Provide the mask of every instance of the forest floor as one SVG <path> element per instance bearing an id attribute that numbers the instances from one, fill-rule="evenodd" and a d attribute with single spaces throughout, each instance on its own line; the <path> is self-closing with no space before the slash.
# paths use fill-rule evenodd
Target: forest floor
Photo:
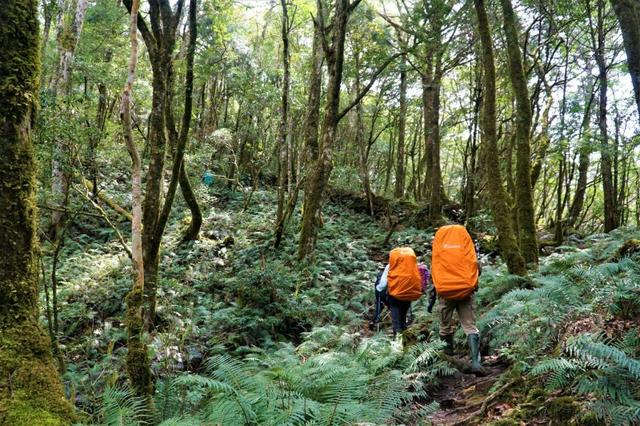
<path id="1" fill-rule="evenodd" d="M 483 377 L 459 371 L 450 376 L 443 377 L 437 389 L 432 395 L 433 399 L 438 402 L 440 408 L 432 415 L 428 419 L 435 425 L 458 425 L 479 423 L 486 415 L 487 419 L 499 417 L 501 412 L 504 411 L 505 405 L 488 399 L 495 395 L 491 389 L 508 367 L 497 355 L 483 357 L 483 366 L 487 372 Z"/>
<path id="2" fill-rule="evenodd" d="M 484 270 L 476 297 L 477 319 L 482 338 L 483 363 L 490 373 L 484 378 L 458 371 L 455 360 L 442 357 L 437 312 L 427 313 L 425 299 L 413 304 L 415 342 L 399 349 L 389 337 L 390 320 L 386 317 L 377 333 L 367 328 L 374 304 L 373 282 L 390 249 L 381 244 L 388 232 L 385 225 L 340 204 L 326 204 L 314 263 L 306 266 L 295 259 L 299 213 L 294 217 L 280 251 L 272 249 L 272 226 L 276 194 L 267 190 L 257 190 L 248 208 L 243 208 L 246 195 L 221 188 L 199 188 L 205 219 L 200 240 L 185 247 L 177 244 L 189 217 L 177 207 L 171 218 L 163 251 L 158 296 L 159 325 L 150 342 L 157 389 L 156 405 L 168 407 L 156 421 L 161 424 L 203 424 L 210 418 L 227 419 L 223 424 L 235 424 L 246 409 L 255 413 L 255 424 L 273 423 L 274 416 L 287 416 L 310 404 L 318 408 L 313 417 L 320 424 L 337 412 L 343 417 L 335 423 L 408 424 L 485 424 L 516 425 L 555 420 L 558 425 L 598 419 L 590 424 L 615 423 L 614 417 L 632 418 L 637 391 L 627 385 L 640 377 L 640 323 L 640 250 L 633 244 L 623 253 L 624 243 L 640 236 L 636 229 L 579 238 L 542 257 L 539 269 L 525 279 L 508 275 L 502 263 L 483 254 Z M 123 300 L 130 287 L 130 266 L 112 231 L 96 226 L 72 231 L 63 252 L 58 274 L 61 280 L 58 297 L 62 347 L 67 365 L 66 386 L 74 392 L 76 407 L 86 412 L 87 423 L 104 423 L 108 409 L 121 408 L 122 403 L 109 398 L 109 389 L 125 387 L 126 333 L 122 324 Z M 209 376 L 227 365 L 208 362 L 222 355 L 239 361 L 234 370 L 258 382 L 224 382 L 234 398 L 199 391 Z M 408 226 L 396 229 L 389 246 L 408 245 L 427 261 L 433 230 L 421 230 Z M 468 359 L 466 338 L 460 329 L 454 337 L 458 360 Z M 263 406 L 266 389 L 274 395 L 286 395 L 285 403 Z M 490 221 L 475 226 L 492 236 Z M 174 399 L 182 394 L 171 389 L 191 392 L 189 399 Z M 372 394 L 381 400 L 379 407 L 370 401 Z M 341 412 L 334 401 L 342 401 L 345 411 Z M 295 389 L 298 400 L 290 398 L 290 389 Z M 595 406 L 596 397 L 605 402 Z"/>

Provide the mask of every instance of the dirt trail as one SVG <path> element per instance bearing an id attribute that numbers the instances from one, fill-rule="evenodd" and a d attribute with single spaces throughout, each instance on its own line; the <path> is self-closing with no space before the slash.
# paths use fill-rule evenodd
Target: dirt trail
<path id="1" fill-rule="evenodd" d="M 492 411 L 494 401 L 486 399 L 490 397 L 489 391 L 507 367 L 497 356 L 488 356 L 483 358 L 483 365 L 489 374 L 483 377 L 458 372 L 454 375 L 443 378 L 437 391 L 433 394 L 434 400 L 440 404 L 440 409 L 428 418 L 435 425 L 461 425 L 481 423 L 483 418 Z"/>

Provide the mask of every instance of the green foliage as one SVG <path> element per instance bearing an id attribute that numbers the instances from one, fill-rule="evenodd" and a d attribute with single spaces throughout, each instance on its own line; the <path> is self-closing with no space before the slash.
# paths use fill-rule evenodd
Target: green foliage
<path id="1" fill-rule="evenodd" d="M 109 426 L 131 426 L 143 424 L 147 424 L 148 416 L 144 399 L 140 398 L 134 396 L 130 389 L 126 388 L 114 388 L 106 387 L 102 394 L 101 417 L 100 423 Z"/>
<path id="2" fill-rule="evenodd" d="M 551 358 L 541 361 L 531 370 L 531 374 L 545 377 L 545 383 L 549 390 L 572 390 L 580 395 L 595 397 L 596 401 L 588 404 L 599 419 L 615 424 L 632 424 L 639 419 L 637 410 L 640 405 L 640 392 L 640 361 L 630 357 L 622 349 L 603 342 L 589 334 L 582 334 L 568 340 L 564 352 L 572 358 Z"/>
<path id="3" fill-rule="evenodd" d="M 186 424 L 216 420 L 226 424 L 349 424 L 362 421 L 379 424 L 398 416 L 405 419 L 408 413 L 397 410 L 416 397 L 424 397 L 424 386 L 443 372 L 449 372 L 441 362 L 437 361 L 436 350 L 439 346 L 420 344 L 405 354 L 385 339 L 365 339 L 359 344 L 347 335 L 338 336 L 339 328 L 329 329 L 316 329 L 306 337 L 305 343 L 296 349 L 289 345 L 282 345 L 278 351 L 271 353 L 257 352 L 247 356 L 243 362 L 225 355 L 213 357 L 207 363 L 207 375 L 184 374 L 162 384 L 162 389 L 171 388 L 172 392 L 163 392 L 157 401 L 157 407 L 171 406 L 174 413 L 184 413 L 177 417 L 165 420 L 161 425 Z M 433 411 L 436 407 L 432 404 L 423 407 L 415 416 L 422 417 Z M 338 338 L 333 344 L 326 340 L 328 334 Z M 410 375 L 402 374 L 402 367 Z"/>

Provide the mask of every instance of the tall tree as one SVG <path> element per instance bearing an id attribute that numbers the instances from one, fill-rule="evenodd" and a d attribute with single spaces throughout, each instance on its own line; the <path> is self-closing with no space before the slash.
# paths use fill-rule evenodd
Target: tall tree
<path id="1" fill-rule="evenodd" d="M 405 177 L 405 139 L 407 115 L 407 60 L 406 54 L 401 56 L 400 70 L 399 74 L 399 106 L 398 129 L 398 135 L 396 159 L 396 176 L 394 196 L 401 199 L 404 195 Z M 398 37 L 404 49 L 405 44 L 402 39 L 402 34 L 398 31 Z"/>
<path id="2" fill-rule="evenodd" d="M 137 27 L 137 16 L 139 8 L 139 0 L 132 0 L 130 20 L 130 57 L 128 67 L 128 76 L 122 96 L 120 111 L 125 142 L 132 161 L 132 203 L 131 248 L 133 268 L 133 286 L 126 298 L 127 307 L 125 320 L 128 334 L 127 349 L 127 372 L 132 386 L 138 396 L 144 398 L 147 406 L 151 409 L 153 401 L 153 388 L 150 364 L 146 343 L 144 341 L 144 321 L 143 317 L 144 297 L 144 268 L 142 238 L 142 170 L 141 159 L 133 138 L 131 118 L 131 98 L 138 56 Z"/>
<path id="3" fill-rule="evenodd" d="M 3 233 L 0 243 L 1 256 L 0 263 L 0 325 L 0 423 L 10 425 L 45 424 L 57 425 L 70 424 L 75 418 L 71 404 L 65 398 L 63 388 L 51 354 L 50 341 L 39 322 L 38 305 L 38 251 L 35 199 L 35 166 L 31 131 L 35 114 L 39 73 L 39 25 L 36 0 L 6 0 L 0 8 L 0 42 L 3 47 L 0 51 L 0 142 L 0 227 Z"/>
<path id="4" fill-rule="evenodd" d="M 612 167 L 612 150 L 610 145 L 607 124 L 607 101 L 608 79 L 608 67 L 605 48 L 607 28 L 605 28 L 606 22 L 605 0 L 595 0 L 595 24 L 593 18 L 592 0 L 585 0 L 585 4 L 589 23 L 589 32 L 591 44 L 598 70 L 599 95 L 598 100 L 598 125 L 599 129 L 602 181 L 604 198 L 604 231 L 608 232 L 619 227 L 618 209 Z"/>
<path id="5" fill-rule="evenodd" d="M 176 32 L 183 10 L 184 0 L 177 0 L 173 9 L 169 0 L 150 1 L 149 8 L 150 30 L 142 15 L 138 14 L 138 27 L 148 51 L 152 72 L 152 106 L 148 137 L 150 148 L 150 161 L 146 178 L 146 185 L 143 206 L 143 256 L 145 276 L 146 325 L 151 326 L 155 323 L 157 281 L 158 275 L 160 246 L 168 218 L 171 210 L 183 163 L 184 152 L 191 120 L 191 105 L 193 86 L 193 75 L 188 73 L 185 82 L 185 103 L 181 128 L 179 134 L 173 124 L 173 114 L 170 104 L 170 96 L 174 57 L 173 53 L 176 42 Z M 171 180 L 163 198 L 162 185 L 165 158 L 167 153 L 167 136 L 172 138 L 171 145 L 176 148 L 173 157 Z M 124 0 L 125 5 L 131 12 L 131 0 Z M 170 124 L 166 123 L 169 116 Z"/>
<path id="6" fill-rule="evenodd" d="M 317 158 L 313 162 L 306 177 L 304 206 L 298 253 L 298 257 L 302 259 L 311 254 L 314 249 L 319 216 L 322 204 L 322 198 L 333 167 L 332 160 L 334 144 L 339 121 L 366 96 L 378 77 L 391 62 L 397 58 L 399 54 L 389 57 L 373 74 L 369 82 L 344 109 L 340 111 L 340 90 L 344 61 L 344 50 L 347 25 L 350 15 L 362 0 L 336 0 L 332 19 L 329 25 L 325 25 L 324 9 L 322 0 L 317 0 L 317 24 L 320 29 L 320 39 L 328 69 L 328 81 L 325 112 L 318 142 Z M 331 43 L 326 39 L 328 30 L 331 34 Z"/>
<path id="7" fill-rule="evenodd" d="M 495 68 L 492 38 L 485 6 L 484 0 L 474 0 L 478 26 L 478 32 L 481 44 L 481 57 L 484 76 L 484 95 L 482 101 L 481 133 L 482 131 L 483 154 L 490 195 L 490 201 L 494 222 L 498 231 L 498 239 L 501 255 L 507 264 L 508 269 L 510 273 L 521 275 L 526 274 L 526 268 L 525 261 L 520 252 L 510 218 L 507 196 L 502 183 L 502 176 L 498 159 L 498 154 L 496 124 L 496 107 Z"/>
<path id="8" fill-rule="evenodd" d="M 628 68 L 633 86 L 635 99 L 638 112 L 638 118 L 640 121 L 640 0 L 610 0 L 621 28 L 627 59 Z"/>
<path id="9" fill-rule="evenodd" d="M 317 229 L 317 217 L 320 212 L 322 196 L 330 175 L 332 167 L 332 150 L 339 119 L 340 88 L 341 84 L 344 60 L 344 50 L 346 31 L 349 14 L 359 2 L 351 3 L 347 0 L 336 0 L 334 13 L 331 23 L 331 44 L 327 40 L 323 6 L 321 0 L 317 0 L 317 17 L 320 30 L 320 37 L 328 68 L 328 81 L 326 107 L 318 147 L 318 155 L 311 167 L 306 181 L 304 205 L 298 255 L 301 259 L 312 253 L 315 243 Z"/>
<path id="10" fill-rule="evenodd" d="M 572 228 L 578 221 L 583 208 L 587 185 L 588 172 L 590 163 L 590 155 L 592 151 L 591 144 L 591 134 L 590 127 L 592 106 L 595 94 L 594 90 L 595 88 L 593 84 L 588 84 L 588 95 L 585 106 L 579 134 L 579 141 L 578 150 L 579 154 L 578 165 L 578 178 L 575 192 L 568 212 L 567 227 Z"/>
<path id="11" fill-rule="evenodd" d="M 509 75 L 516 102 L 516 127 L 515 134 L 517 151 L 516 156 L 516 205 L 519 228 L 519 241 L 520 251 L 527 263 L 538 263 L 538 250 L 534 217 L 533 196 L 533 189 L 531 183 L 530 137 L 532 118 L 532 114 L 526 79 L 522 63 L 522 53 L 520 49 L 517 25 L 517 19 L 510 0 L 501 0 L 504 26 L 503 26 L 507 47 L 507 52 L 509 67 Z"/>
<path id="12" fill-rule="evenodd" d="M 52 91 L 58 102 L 62 102 L 64 96 L 68 96 L 71 86 L 71 70 L 75 52 L 82 29 L 89 0 L 74 0 L 70 6 L 69 12 L 65 16 L 58 34 L 58 65 Z M 71 175 L 70 170 L 70 151 L 69 142 L 58 136 L 55 142 L 54 151 L 52 159 L 52 177 L 51 186 L 54 202 L 58 206 L 66 206 L 68 200 Z M 64 217 L 64 208 L 53 212 L 51 225 L 55 237 L 59 235 Z"/>
<path id="13" fill-rule="evenodd" d="M 287 171 L 290 170 L 287 163 L 288 156 L 287 135 L 289 116 L 290 67 L 289 36 L 291 25 L 286 0 L 281 0 L 282 15 L 281 22 L 282 53 L 283 57 L 283 74 L 281 98 L 281 112 L 278 135 L 279 154 L 278 159 L 278 202 L 276 214 L 275 240 L 274 245 L 277 249 L 281 242 L 284 230 L 285 216 L 285 186 L 287 179 Z"/>

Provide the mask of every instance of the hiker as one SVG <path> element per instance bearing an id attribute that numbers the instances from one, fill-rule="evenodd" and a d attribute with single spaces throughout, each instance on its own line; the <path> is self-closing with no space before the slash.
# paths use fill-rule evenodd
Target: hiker
<path id="1" fill-rule="evenodd" d="M 394 339 L 398 332 L 404 331 L 407 327 L 407 315 L 410 311 L 411 301 L 417 300 L 426 289 L 429 273 L 425 265 L 418 265 L 416 255 L 410 247 L 394 248 L 389 254 L 389 262 L 378 275 L 375 286 L 376 304 L 376 310 L 372 324 L 379 322 L 383 303 L 387 306 L 391 313 L 393 328 Z"/>
<path id="2" fill-rule="evenodd" d="M 482 373 L 481 357 L 479 349 L 479 331 L 475 323 L 475 317 L 473 305 L 474 294 L 478 287 L 478 278 L 481 272 L 473 242 L 465 227 L 461 225 L 449 225 L 439 228 L 435 235 L 432 245 L 431 277 L 433 282 L 433 287 L 428 312 L 432 311 L 436 293 L 440 302 L 440 337 L 447 345 L 445 351 L 448 355 L 453 355 L 453 338 L 457 325 L 452 314 L 456 311 L 460 322 L 467 337 L 470 350 L 472 370 L 475 373 Z"/>

